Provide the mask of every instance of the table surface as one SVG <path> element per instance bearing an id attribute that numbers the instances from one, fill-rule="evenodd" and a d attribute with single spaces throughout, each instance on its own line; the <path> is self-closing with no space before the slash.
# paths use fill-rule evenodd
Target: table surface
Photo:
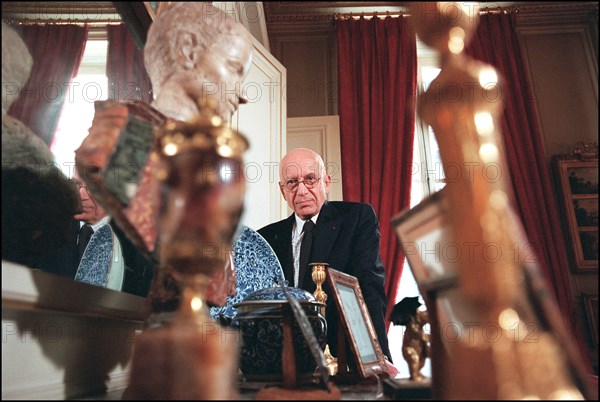
<path id="1" fill-rule="evenodd" d="M 341 390 L 341 400 L 387 400 L 391 399 L 384 394 L 384 389 L 382 379 L 377 383 L 373 382 L 369 383 L 345 384 L 334 384 Z M 282 386 L 278 383 L 256 382 L 244 381 L 239 383 L 240 400 L 254 400 L 257 392 L 264 388 L 274 386 Z"/>
<path id="2" fill-rule="evenodd" d="M 341 400 L 391 400 L 430 399 L 422 393 L 424 388 L 430 387 L 430 382 L 417 384 L 406 379 L 400 379 L 390 380 L 397 384 L 396 389 L 391 390 L 389 386 L 385 384 L 386 379 L 377 377 L 377 379 L 371 378 L 354 383 L 343 383 L 332 381 L 341 391 Z M 243 381 L 238 382 L 239 396 L 238 400 L 255 400 L 256 394 L 262 389 L 266 387 L 281 386 L 281 383 L 271 382 Z M 111 391 L 105 394 L 87 398 L 81 398 L 84 400 L 121 400 L 125 388 Z"/>
<path id="3" fill-rule="evenodd" d="M 379 387 L 376 385 L 345 384 L 343 385 L 337 385 L 342 395 L 341 400 L 389 400 L 390 398 L 383 394 L 383 386 Z M 256 393 L 265 387 L 273 386 L 281 384 L 258 382 L 247 382 L 240 384 L 238 400 L 255 400 Z M 121 400 L 125 388 L 111 391 L 105 394 L 84 398 L 81 400 Z"/>

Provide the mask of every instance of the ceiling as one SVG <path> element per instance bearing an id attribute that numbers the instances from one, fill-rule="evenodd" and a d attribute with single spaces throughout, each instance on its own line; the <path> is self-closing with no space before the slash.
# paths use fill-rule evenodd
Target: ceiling
<path id="1" fill-rule="evenodd" d="M 120 23 L 124 19 L 129 22 L 129 26 L 136 25 L 132 30 L 141 36 L 134 40 L 145 43 L 145 34 L 151 22 L 147 9 L 150 2 L 114 2 L 52 1 L 50 2 L 2 2 L 2 19 L 10 21 L 53 22 L 60 23 L 69 22 L 88 23 L 92 26 L 102 26 L 108 23 Z M 264 13 L 259 29 L 245 21 L 245 25 L 255 37 L 264 44 L 268 43 L 267 32 L 271 33 L 275 29 L 288 28 L 295 24 L 301 23 L 330 22 L 340 15 L 375 15 L 398 14 L 406 11 L 409 2 L 391 2 L 373 1 L 307 2 L 213 2 L 226 7 L 225 11 L 236 10 L 252 8 Z M 586 7 L 593 3 L 597 8 L 597 2 L 478 2 L 481 8 L 491 10 L 497 9 L 516 8 L 521 12 L 535 12 L 542 9 L 555 9 L 559 14 L 567 5 L 571 8 L 580 5 Z M 247 14 L 246 20 L 252 18 Z"/>
<path id="2" fill-rule="evenodd" d="M 267 25 L 274 22 L 325 19 L 331 19 L 340 14 L 364 15 L 395 13 L 405 11 L 409 2 L 354 1 L 330 2 L 301 2 L 253 2 L 262 5 Z M 116 22 L 121 21 L 120 16 L 112 2 L 54 1 L 40 2 L 2 2 L 2 19 L 25 19 L 48 22 L 60 21 L 81 22 Z M 481 8 L 492 9 L 514 7 L 525 9 L 533 7 L 555 7 L 567 4 L 587 4 L 595 2 L 474 2 L 479 4 Z M 147 4 L 150 2 L 124 2 L 130 4 Z M 234 2 L 220 2 L 230 6 Z M 252 2 L 244 2 L 248 5 Z"/>
<path id="3" fill-rule="evenodd" d="M 112 2 L 83 2 L 77 1 L 71 2 L 58 1 L 54 2 L 2 2 L 2 19 L 22 19 L 50 21 L 92 22 L 97 21 L 119 21 L 120 17 Z M 262 2 L 266 22 L 284 19 L 299 19 L 332 18 L 337 14 L 352 14 L 356 15 L 378 13 L 382 14 L 388 13 L 397 13 L 405 10 L 408 2 L 388 2 L 370 1 L 355 2 L 348 1 L 344 2 Z M 513 2 L 480 2 L 487 7 L 506 7 L 515 3 Z M 127 2 L 131 3 L 148 3 L 146 2 Z"/>
<path id="4" fill-rule="evenodd" d="M 120 22 L 121 19 L 112 2 L 63 2 L 58 1 L 54 2 L 2 2 L 2 19 L 15 20 L 29 20 L 37 22 L 80 22 L 109 21 Z"/>

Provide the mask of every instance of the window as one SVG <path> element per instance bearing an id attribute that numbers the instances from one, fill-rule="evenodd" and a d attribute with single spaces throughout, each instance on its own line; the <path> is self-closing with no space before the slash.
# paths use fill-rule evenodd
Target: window
<path id="1" fill-rule="evenodd" d="M 106 74 L 106 59 L 108 43 L 105 31 L 102 39 L 98 39 L 93 37 L 91 32 L 85 48 L 84 55 L 77 75 L 69 87 L 68 97 L 62 109 L 55 134 L 50 148 L 55 156 L 56 162 L 66 176 L 72 177 L 76 150 L 87 135 L 93 119 L 95 101 L 108 99 L 108 80 Z"/>
<path id="2" fill-rule="evenodd" d="M 437 142 L 431 127 L 421 122 L 417 115 L 415 131 L 416 136 L 413 151 L 413 170 L 410 208 L 414 207 L 426 197 L 444 187 L 444 174 Z M 437 58 L 432 50 L 417 42 L 418 68 L 418 93 L 425 92 L 430 84 L 437 76 L 441 70 L 438 66 Z M 388 333 L 389 345 L 395 367 L 399 370 L 399 378 L 408 378 L 410 374 L 408 367 L 402 355 L 402 343 L 405 327 L 391 325 Z M 405 297 L 413 297 L 421 294 L 416 283 L 406 258 L 397 295 L 396 304 Z M 426 377 L 431 377 L 430 358 L 421 371 Z M 430 330 L 427 325 L 424 330 Z M 422 297 L 420 302 L 424 304 Z"/>

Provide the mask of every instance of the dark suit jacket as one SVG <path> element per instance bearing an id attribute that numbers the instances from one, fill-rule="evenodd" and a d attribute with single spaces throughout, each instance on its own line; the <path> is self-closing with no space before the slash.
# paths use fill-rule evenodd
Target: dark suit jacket
<path id="1" fill-rule="evenodd" d="M 155 268 L 157 264 L 154 258 L 145 254 L 138 249 L 118 226 L 111 220 L 109 223 L 114 233 L 120 241 L 125 267 L 125 271 L 122 291 L 143 297 L 147 296 L 153 277 Z M 71 264 L 64 263 L 67 267 L 56 274 L 74 279 L 78 268 L 77 237 L 80 224 L 79 221 L 74 220 L 72 231 L 73 244 L 70 245 L 70 249 L 66 251 L 71 257 Z"/>
<path id="2" fill-rule="evenodd" d="M 122 229 L 111 220 L 110 224 L 113 231 L 118 238 L 121 245 L 123 257 L 125 265 L 125 273 L 122 291 L 143 297 L 147 296 L 153 277 L 155 268 L 157 265 L 156 259 L 140 251 L 125 234 Z"/>
<path id="3" fill-rule="evenodd" d="M 391 362 L 391 356 L 388 345 L 386 327 L 384 319 L 387 305 L 384 289 L 385 273 L 380 256 L 379 233 L 379 223 L 371 204 L 333 201 L 325 203 L 320 211 L 314 232 L 309 262 L 326 262 L 332 268 L 350 275 L 357 277 L 383 352 Z M 294 213 L 286 219 L 266 226 L 258 231 L 272 247 L 280 261 L 288 283 L 293 284 L 292 231 L 295 220 Z M 330 295 L 327 302 L 328 342 L 333 355 L 337 354 L 337 312 Z M 311 278 L 311 273 L 308 269 L 300 287 L 313 293 L 315 289 L 315 285 Z M 325 287 L 326 294 L 331 295 L 331 291 Z"/>

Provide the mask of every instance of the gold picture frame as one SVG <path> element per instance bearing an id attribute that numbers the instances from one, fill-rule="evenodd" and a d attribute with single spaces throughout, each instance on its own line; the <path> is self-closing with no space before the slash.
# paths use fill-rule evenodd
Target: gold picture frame
<path id="1" fill-rule="evenodd" d="M 422 202 L 409 210 L 405 210 L 392 218 L 391 224 L 394 228 L 414 277 L 421 291 L 427 291 L 421 287 L 424 285 L 443 282 L 447 279 L 455 276 L 452 263 L 444 255 L 444 246 L 450 237 L 447 219 L 448 209 L 444 188 L 425 198 Z"/>
<path id="2" fill-rule="evenodd" d="M 598 293 L 583 293 L 582 296 L 584 307 L 586 314 L 590 332 L 590 338 L 592 342 L 594 349 L 597 350 L 598 346 L 598 327 L 599 305 Z"/>
<path id="3" fill-rule="evenodd" d="M 596 271 L 598 267 L 598 160 L 581 160 L 574 157 L 555 157 L 553 161 L 556 173 L 563 208 L 565 209 L 565 223 L 568 228 L 568 234 L 567 238 L 574 270 L 581 273 Z"/>
<path id="4" fill-rule="evenodd" d="M 338 334 L 338 339 L 345 339 L 345 342 L 338 344 L 338 363 L 354 363 L 361 379 L 388 372 L 386 361 L 380 345 L 369 313 L 357 278 L 328 267 L 327 272 L 327 279 L 339 316 L 339 331 L 343 331 L 343 334 Z M 352 359 L 343 358 L 340 362 L 340 354 L 345 353 L 345 349 L 351 351 Z M 346 374 L 344 366 L 339 368 L 338 375 L 342 376 Z M 346 349 L 343 343 L 349 347 Z"/>

